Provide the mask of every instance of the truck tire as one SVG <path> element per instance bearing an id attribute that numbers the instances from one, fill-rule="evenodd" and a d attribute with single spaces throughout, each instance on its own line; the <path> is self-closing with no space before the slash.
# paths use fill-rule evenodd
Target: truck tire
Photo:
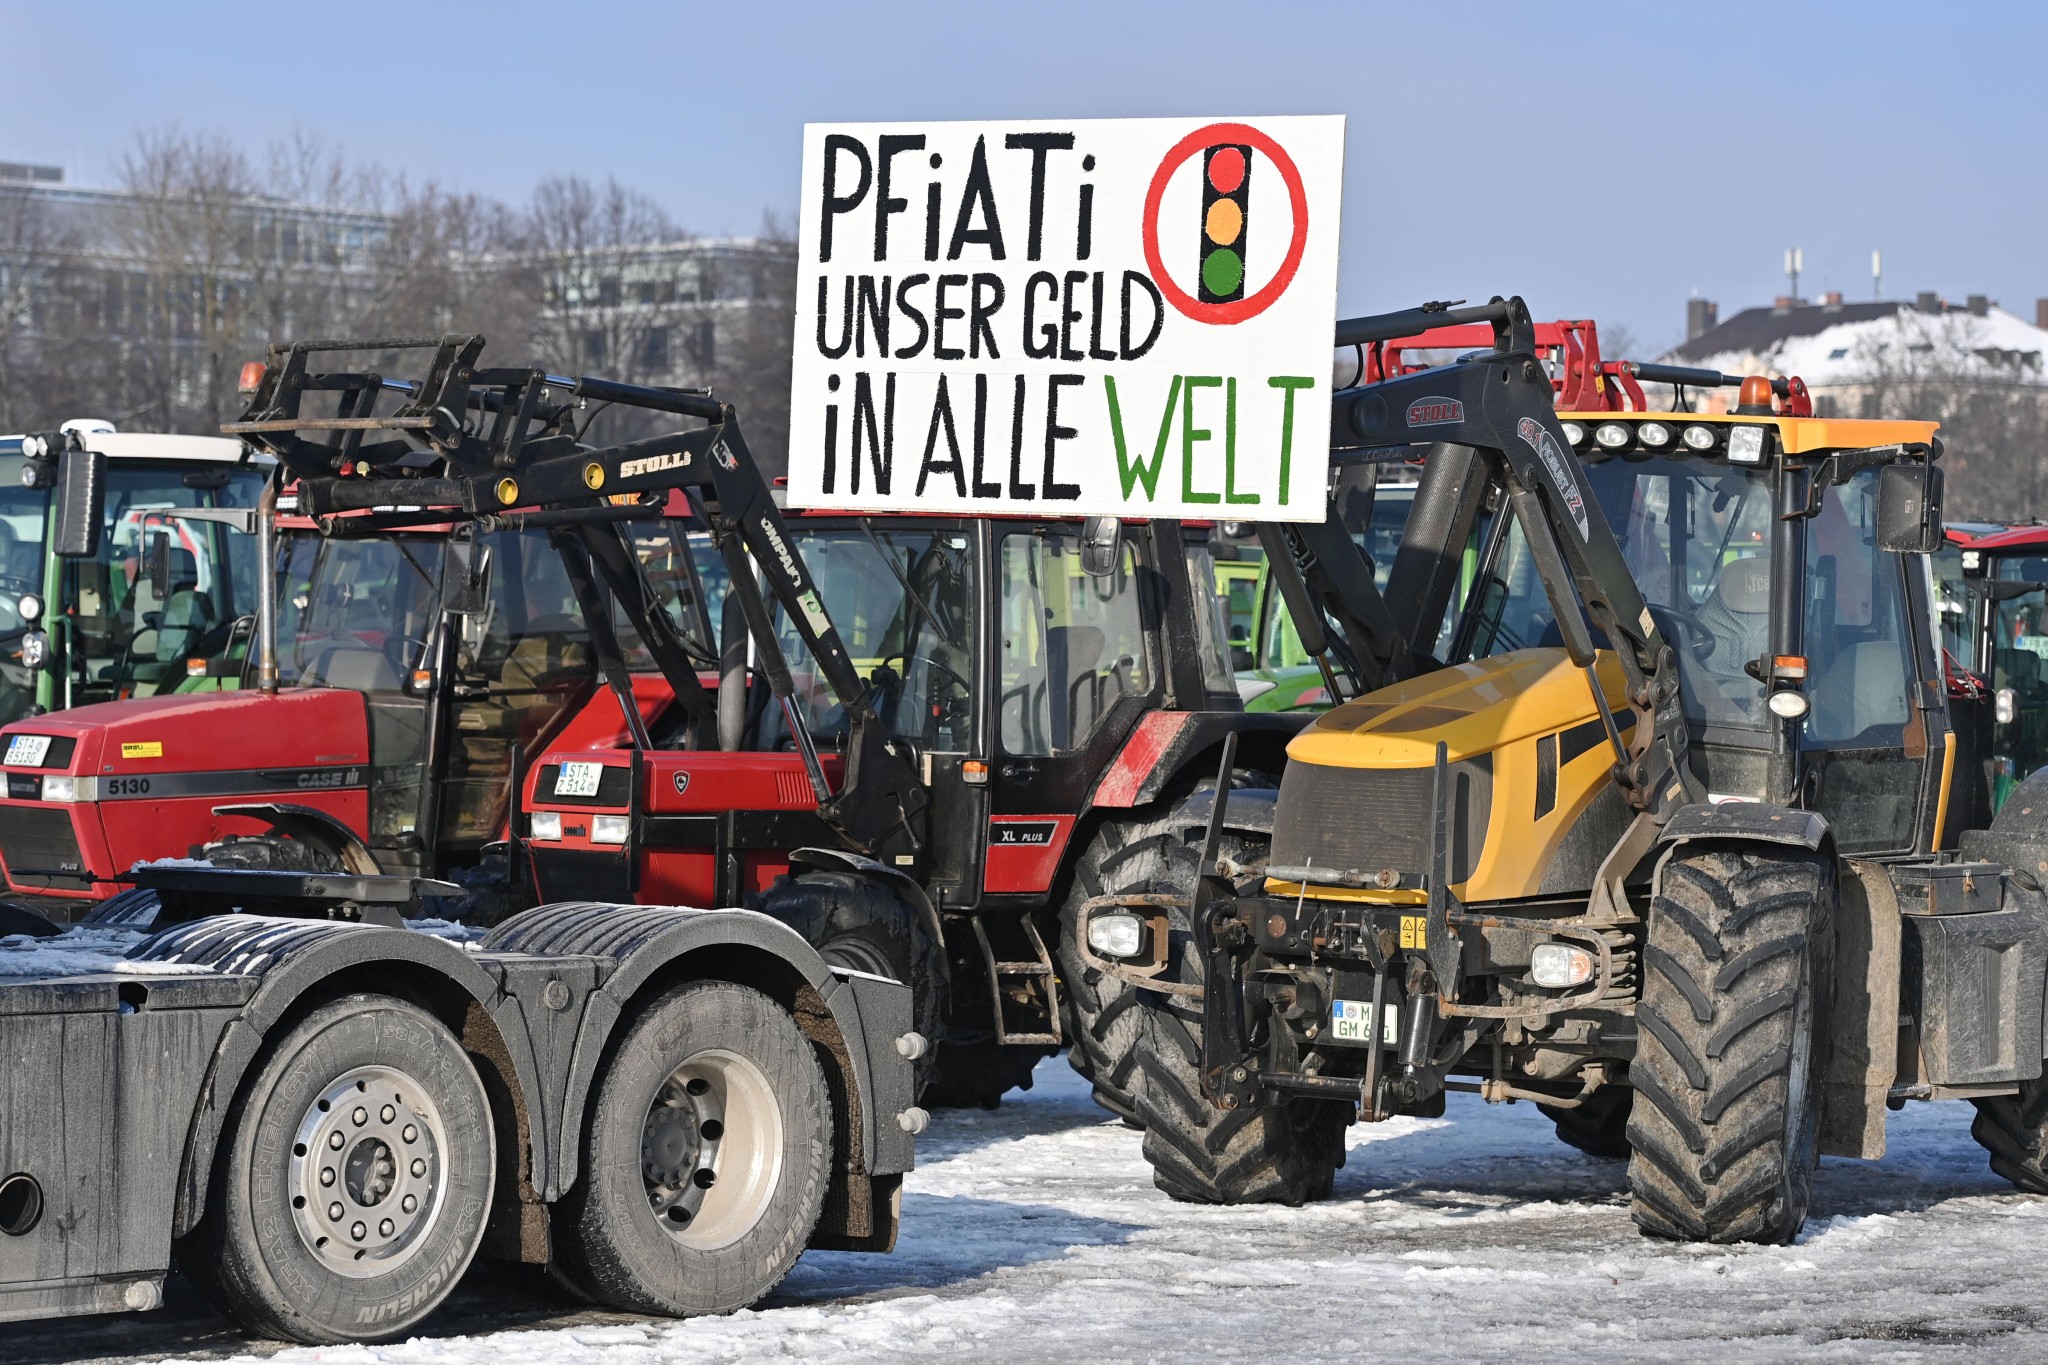
<path id="1" fill-rule="evenodd" d="M 873 880 L 847 871 L 807 871 L 798 877 L 780 879 L 762 895 L 759 909 L 798 932 L 829 964 L 894 979 L 912 988 L 914 1029 L 927 1040 L 926 1052 L 914 1062 L 913 1079 L 920 1094 L 939 1074 L 939 1043 L 944 1035 L 949 992 L 943 946 L 919 911 Z"/>
<path id="2" fill-rule="evenodd" d="M 831 1102 L 819 1062 L 788 1012 L 758 990 L 728 982 L 701 981 L 674 988 L 650 1004 L 609 1051 L 584 1127 L 583 1176 L 554 1211 L 559 1267 L 575 1287 L 593 1300 L 628 1311 L 680 1316 L 727 1313 L 753 1304 L 783 1279 L 807 1244 L 823 1207 L 833 1143 Z"/>
<path id="3" fill-rule="evenodd" d="M 178 1265 L 218 1307 L 258 1334 L 317 1344 L 402 1338 L 438 1307 L 466 1271 L 482 1237 L 495 1182 L 492 1115 L 477 1071 L 452 1033 L 434 1017 L 408 1001 L 357 993 L 315 1009 L 277 1041 L 242 1091 L 216 1154 L 204 1219 L 179 1245 Z"/>
<path id="4" fill-rule="evenodd" d="M 192 857 L 204 859 L 215 867 L 311 873 L 337 873 L 343 870 L 341 860 L 330 851 L 302 841 L 274 835 L 229 835 L 219 841 L 193 848 Z"/>
<path id="5" fill-rule="evenodd" d="M 1629 1170 L 1633 1220 L 1649 1235 L 1696 1241 L 1786 1243 L 1800 1230 L 1807 1212 L 1817 1160 L 1834 885 L 1831 860 L 1790 848 L 1710 846 L 1681 849 L 1668 856 L 1650 912 L 1638 1022 L 1638 1051 L 1629 1073 L 1637 1094 L 1625 1135 L 1633 1149 Z"/>
<path id="6" fill-rule="evenodd" d="M 1075 864 L 1066 899 L 1061 908 L 1056 956 L 1064 995 L 1069 1063 L 1091 1085 L 1094 1102 L 1129 1123 L 1138 1125 L 1135 1094 L 1141 1029 L 1134 986 L 1089 965 L 1079 953 L 1081 905 L 1098 896 L 1144 892 L 1165 874 L 1168 854 L 1177 847 L 1199 848 L 1206 830 L 1179 823 L 1170 808 L 1103 822 Z M 1233 788 L 1271 787 L 1271 779 L 1239 770 L 1233 777 Z M 1232 847 L 1246 856 L 1263 852 L 1264 843 L 1241 840 Z M 1213 789 L 1213 781 L 1198 785 L 1197 790 Z"/>
<path id="7" fill-rule="evenodd" d="M 1623 1085 L 1606 1085 L 1595 1091 L 1574 1108 L 1538 1104 L 1538 1108 L 1552 1120 L 1560 1140 L 1588 1155 L 1608 1160 L 1625 1160 L 1632 1154 L 1626 1131 L 1634 1098 L 1632 1090 Z"/>
<path id="8" fill-rule="evenodd" d="M 2018 1095 L 1974 1099 L 1977 1115 L 1972 1124 L 1972 1137 L 1988 1151 L 1990 1169 L 2023 1191 L 2048 1195 L 2048 1085 L 2041 1080 L 2020 1081 Z"/>
<path id="9" fill-rule="evenodd" d="M 1213 1204 L 1278 1203 L 1294 1206 L 1328 1197 L 1344 1155 L 1343 1133 L 1353 1117 L 1349 1105 L 1297 1098 L 1284 1105 L 1218 1110 L 1202 1094 L 1199 1081 L 1201 1013 L 1199 1000 L 1141 990 L 1137 994 L 1142 1033 L 1138 1048 L 1136 1108 L 1145 1132 L 1142 1152 L 1153 1168 L 1155 1185 L 1176 1201 Z M 1162 873 L 1146 888 L 1186 897 L 1193 893 L 1201 850 L 1185 845 L 1169 850 Z M 1177 958 L 1168 970 L 1180 983 L 1200 985 L 1204 969 L 1187 935 L 1176 928 Z M 1241 862 L 1264 855 L 1262 846 L 1226 833 L 1220 852 Z"/>

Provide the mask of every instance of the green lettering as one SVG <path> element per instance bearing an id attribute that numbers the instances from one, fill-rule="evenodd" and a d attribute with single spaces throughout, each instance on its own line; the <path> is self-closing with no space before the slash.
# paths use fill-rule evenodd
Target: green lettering
<path id="1" fill-rule="evenodd" d="M 1238 494 L 1234 487 L 1236 442 L 1235 443 L 1237 381 L 1233 375 L 1226 382 L 1225 483 L 1224 501 L 1229 504 L 1257 504 L 1261 499 L 1257 493 Z"/>
<path id="2" fill-rule="evenodd" d="M 1269 379 L 1269 386 L 1284 391 L 1283 417 L 1279 461 L 1279 503 L 1283 506 L 1288 503 L 1291 460 L 1291 446 L 1296 394 L 1298 390 L 1314 388 L 1314 378 L 1299 376 L 1277 376 Z"/>
<path id="3" fill-rule="evenodd" d="M 1193 466 L 1195 443 L 1210 440 L 1212 434 L 1209 430 L 1196 428 L 1193 424 L 1193 396 L 1196 389 L 1206 387 L 1222 387 L 1222 376 L 1189 376 L 1184 378 L 1182 391 L 1183 455 L 1183 500 L 1191 504 L 1215 504 L 1221 501 L 1219 494 L 1198 492 L 1194 487 Z"/>
<path id="4" fill-rule="evenodd" d="M 1161 424 L 1149 465 L 1142 461 L 1132 462 L 1128 455 L 1114 376 L 1106 373 L 1104 377 L 1115 450 L 1123 494 L 1126 499 L 1131 497 L 1134 483 L 1142 483 L 1148 500 L 1156 499 L 1156 487 L 1166 445 L 1169 439 L 1175 403 L 1179 395 L 1181 379 L 1175 374 L 1164 407 Z"/>

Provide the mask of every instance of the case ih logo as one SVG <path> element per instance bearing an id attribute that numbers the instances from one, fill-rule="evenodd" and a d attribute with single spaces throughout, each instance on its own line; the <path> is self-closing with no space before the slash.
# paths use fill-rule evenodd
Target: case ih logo
<path id="1" fill-rule="evenodd" d="M 1461 423 L 1465 418 L 1462 402 L 1454 399 L 1428 398 L 1415 401 L 1407 411 L 1407 427 L 1412 428 L 1433 425 Z"/>

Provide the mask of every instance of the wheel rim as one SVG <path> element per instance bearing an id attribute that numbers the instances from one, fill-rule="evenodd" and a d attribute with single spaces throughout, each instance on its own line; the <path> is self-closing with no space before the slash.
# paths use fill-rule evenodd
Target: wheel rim
<path id="1" fill-rule="evenodd" d="M 783 1152 L 783 1125 L 780 1107 L 765 1075 L 748 1059 L 726 1050 L 708 1050 L 690 1056 L 658 1086 L 643 1122 L 641 1147 L 642 1175 L 651 1216 L 671 1239 L 694 1250 L 713 1250 L 737 1241 L 762 1221 L 779 1181 Z"/>
<path id="2" fill-rule="evenodd" d="M 417 1080 L 397 1068 L 374 1066 L 355 1069 L 331 1082 L 309 1106 L 296 1129 L 289 1176 L 294 1222 L 307 1249 L 327 1268 L 350 1278 L 368 1278 L 391 1273 L 418 1252 L 440 1216 L 445 1195 L 443 1154 L 449 1148 L 442 1116 Z"/>

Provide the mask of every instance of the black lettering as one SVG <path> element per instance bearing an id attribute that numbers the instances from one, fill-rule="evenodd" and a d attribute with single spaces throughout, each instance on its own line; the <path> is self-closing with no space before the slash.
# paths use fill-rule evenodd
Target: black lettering
<path id="1" fill-rule="evenodd" d="M 1124 275 L 1122 295 L 1122 317 L 1119 354 L 1120 359 L 1128 361 L 1144 356 L 1155 344 L 1163 328 L 1164 304 L 1161 294 L 1149 277 L 1137 271 L 1127 270 Z M 1143 341 L 1134 347 L 1132 341 L 1133 285 L 1140 287 L 1151 299 L 1153 314 L 1151 325 Z"/>
<path id="2" fill-rule="evenodd" d="M 1031 151 L 1032 162 L 1027 237 L 1027 259 L 1034 262 L 1040 260 L 1043 228 L 1046 157 L 1049 150 L 1072 150 L 1075 140 L 1073 133 L 1040 132 L 1027 134 L 1013 133 L 1005 136 L 1005 149 Z"/>
<path id="3" fill-rule="evenodd" d="M 858 302 L 856 307 L 855 356 L 863 358 L 867 353 L 866 336 L 871 327 L 874 336 L 875 354 L 883 359 L 889 356 L 888 344 L 890 277 L 881 276 L 878 289 L 875 277 L 864 274 L 858 277 Z"/>
<path id="4" fill-rule="evenodd" d="M 922 149 L 925 144 L 925 136 L 921 134 L 884 134 L 878 139 L 876 181 L 876 200 L 874 246 L 874 261 L 879 264 L 887 260 L 887 241 L 890 217 L 907 209 L 908 199 L 891 196 L 891 159 L 904 151 Z"/>
<path id="5" fill-rule="evenodd" d="M 1044 359 L 1053 358 L 1057 351 L 1058 333 L 1056 325 L 1049 321 L 1039 324 L 1035 322 L 1035 298 L 1040 285 L 1044 286 L 1047 306 L 1056 305 L 1059 291 L 1059 279 L 1049 272 L 1041 271 L 1033 273 L 1027 281 L 1023 317 L 1024 352 L 1029 358 Z M 1034 341 L 1034 331 L 1040 339 Z"/>
<path id="6" fill-rule="evenodd" d="M 858 139 L 842 134 L 830 134 L 825 138 L 819 261 L 829 262 L 831 257 L 835 216 L 854 210 L 866 196 L 872 181 L 872 168 L 869 156 L 864 146 Z M 837 156 L 840 151 L 850 151 L 857 160 L 860 176 L 858 187 L 848 195 L 837 195 Z"/>
<path id="7" fill-rule="evenodd" d="M 827 342 L 827 322 L 829 314 L 829 298 L 830 280 L 821 276 L 818 283 L 817 340 L 819 352 L 826 358 L 837 359 L 845 355 L 852 342 L 852 316 L 854 305 L 854 279 L 850 275 L 845 278 L 845 306 L 842 316 L 842 334 L 836 347 Z"/>
<path id="8" fill-rule="evenodd" d="M 835 403 L 826 405 L 825 416 L 825 442 L 822 487 L 824 494 L 833 493 L 836 480 L 836 461 L 838 430 L 839 406 Z M 837 388 L 837 376 L 833 376 L 832 388 Z"/>
<path id="9" fill-rule="evenodd" d="M 1019 500 L 1032 500 L 1036 492 L 1033 485 L 1021 481 L 1022 437 L 1026 395 L 1026 376 L 1015 376 L 1012 433 L 1009 469 L 1008 493 L 1011 498 Z"/>
<path id="10" fill-rule="evenodd" d="M 896 298 L 897 308 L 917 326 L 916 340 L 908 346 L 899 348 L 895 355 L 900 359 L 914 357 L 921 353 L 930 335 L 930 330 L 923 311 L 909 301 L 908 292 L 913 286 L 920 286 L 930 281 L 930 275 L 919 273 L 905 277 L 898 286 Z"/>
<path id="11" fill-rule="evenodd" d="M 947 292 L 951 287 L 963 287 L 969 282 L 966 274 L 948 274 L 937 277 L 935 289 L 933 331 L 933 355 L 935 359 L 954 360 L 965 358 L 965 352 L 957 347 L 948 347 L 942 339 L 945 320 L 965 318 L 965 309 L 957 307 L 948 307 Z"/>
<path id="12" fill-rule="evenodd" d="M 926 209 L 924 259 L 928 262 L 935 262 L 939 256 L 941 204 L 941 182 L 934 180 L 928 184 Z M 936 153 L 932 159 L 935 169 L 940 159 Z"/>
<path id="13" fill-rule="evenodd" d="M 982 343 L 985 338 L 989 359 L 1000 359 L 989 318 L 1002 306 L 1005 294 L 1001 277 L 991 273 L 976 273 L 973 278 L 970 300 L 970 357 L 980 359 Z"/>
<path id="14" fill-rule="evenodd" d="M 1088 354 L 1092 360 L 1111 361 L 1117 358 L 1116 353 L 1105 348 L 1101 345 L 1105 311 L 1105 278 L 1103 272 L 1093 272 L 1091 279 L 1092 299 L 1092 311 L 1090 321 L 1090 340 Z"/>
<path id="15" fill-rule="evenodd" d="M 1063 276 L 1062 307 L 1059 356 L 1063 361 L 1076 362 L 1084 358 L 1081 352 L 1072 347 L 1073 324 L 1081 320 L 1082 315 L 1074 306 L 1073 296 L 1075 285 L 1087 281 L 1087 272 L 1069 271 Z"/>
<path id="16" fill-rule="evenodd" d="M 884 400 L 878 428 L 870 377 L 865 371 L 856 374 L 852 417 L 853 427 L 849 462 L 850 476 L 850 492 L 857 495 L 861 490 L 861 474 L 862 438 L 865 433 L 869 460 L 873 469 L 875 491 L 882 495 L 890 494 L 893 469 L 894 414 L 896 393 L 896 374 L 891 372 L 884 376 Z"/>
<path id="17" fill-rule="evenodd" d="M 986 422 L 988 403 L 988 386 L 986 374 L 976 373 L 975 378 L 975 398 L 971 487 L 974 498 L 985 499 L 1000 497 L 1002 490 L 1000 483 L 984 480 L 986 441 Z"/>
<path id="18" fill-rule="evenodd" d="M 1057 482 L 1055 471 L 1055 459 L 1059 442 L 1078 436 L 1078 429 L 1059 424 L 1057 417 L 1058 391 L 1063 386 L 1081 386 L 1086 378 L 1079 374 L 1056 374 L 1050 376 L 1046 422 L 1043 484 L 1045 498 L 1052 500 L 1079 500 L 1082 491 L 1078 485 Z"/>
<path id="19" fill-rule="evenodd" d="M 916 496 L 923 497 L 928 479 L 934 471 L 950 473 L 954 484 L 956 496 L 965 496 L 961 455 L 949 393 L 948 376 L 940 374 L 933 413 L 924 450 L 923 461 L 916 487 Z M 933 457 L 942 426 L 950 454 L 949 459 L 934 461 Z"/>
<path id="20" fill-rule="evenodd" d="M 997 211 L 986 159 L 985 136 L 977 139 L 947 255 L 947 260 L 958 260 L 965 246 L 971 243 L 986 246 L 992 260 L 1000 261 L 1006 258 Z M 983 227 L 969 228 L 977 204 L 981 209 Z"/>
<path id="21" fill-rule="evenodd" d="M 1092 211 L 1094 187 L 1090 184 L 1082 184 L 1079 189 L 1079 204 L 1077 230 L 1076 259 L 1082 261 L 1089 260 L 1092 249 Z"/>

